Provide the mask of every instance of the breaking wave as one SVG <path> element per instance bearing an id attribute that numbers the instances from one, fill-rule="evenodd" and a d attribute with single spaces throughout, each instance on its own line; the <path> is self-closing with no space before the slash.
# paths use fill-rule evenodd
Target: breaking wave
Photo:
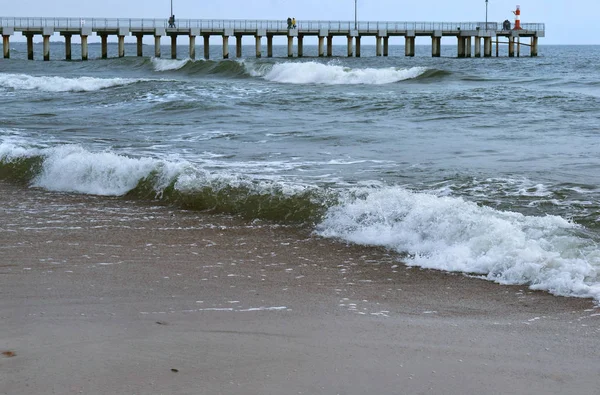
<path id="1" fill-rule="evenodd" d="M 423 67 L 413 67 L 408 69 L 388 68 L 369 68 L 355 69 L 338 65 L 318 63 L 319 62 L 291 62 L 287 63 L 277 63 L 262 76 L 265 80 L 282 83 L 297 84 L 317 84 L 336 85 L 367 84 L 372 85 L 393 83 L 405 80 L 413 79 L 418 77 L 428 70 Z"/>
<path id="2" fill-rule="evenodd" d="M 102 79 L 104 78 L 85 77 L 67 78 L 55 76 L 34 76 L 22 74 L 10 74 L 0 73 L 0 88 L 16 90 L 37 90 L 47 92 L 81 92 L 96 91 L 108 88 L 133 84 L 144 80 L 141 79 L 111 78 Z"/>

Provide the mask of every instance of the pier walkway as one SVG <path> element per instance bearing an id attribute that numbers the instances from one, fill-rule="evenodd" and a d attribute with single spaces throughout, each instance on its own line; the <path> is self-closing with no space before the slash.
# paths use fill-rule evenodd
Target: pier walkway
<path id="1" fill-rule="evenodd" d="M 287 36 L 288 57 L 294 57 L 294 41 L 296 41 L 296 56 L 303 57 L 303 41 L 306 36 L 318 36 L 318 56 L 332 56 L 332 43 L 334 35 L 347 37 L 347 56 L 361 57 L 361 38 L 370 36 L 375 38 L 376 56 L 388 56 L 389 38 L 404 37 L 405 56 L 415 56 L 415 38 L 421 36 L 431 38 L 433 58 L 441 55 L 441 37 L 455 37 L 457 41 L 457 57 L 491 57 L 494 40 L 496 45 L 496 56 L 498 56 L 501 36 L 507 40 L 509 57 L 520 56 L 521 45 L 530 46 L 530 56 L 538 56 L 538 37 L 545 37 L 545 25 L 541 23 L 521 23 L 521 29 L 502 29 L 502 23 L 486 22 L 384 22 L 314 21 L 298 21 L 296 27 L 289 29 L 286 21 L 272 20 L 217 20 L 177 19 L 174 26 L 169 26 L 168 19 L 116 19 L 94 18 L 12 18 L 0 17 L 0 33 L 3 37 L 3 58 L 10 58 L 10 37 L 18 31 L 27 38 L 28 58 L 34 59 L 33 37 L 40 34 L 43 38 L 43 60 L 50 60 L 50 37 L 56 33 L 64 36 L 66 59 L 71 60 L 71 39 L 74 34 L 81 36 L 81 53 L 83 61 L 88 59 L 88 37 L 94 34 L 101 37 L 101 57 L 107 58 L 108 36 L 113 35 L 118 37 L 118 57 L 125 56 L 124 37 L 131 35 L 137 37 L 137 55 L 142 57 L 142 40 L 145 35 L 155 37 L 155 57 L 161 57 L 160 39 L 165 35 L 171 38 L 171 58 L 177 59 L 177 36 L 189 36 L 189 58 L 196 59 L 196 37 L 203 36 L 204 59 L 209 59 L 210 36 L 222 36 L 223 59 L 229 58 L 229 37 L 236 37 L 236 57 L 242 57 L 242 36 L 253 36 L 256 44 L 255 57 L 262 57 L 262 38 L 266 36 L 268 57 L 273 57 L 273 36 Z M 530 44 L 520 42 L 522 38 L 530 39 Z M 483 39 L 483 52 L 481 44 Z"/>

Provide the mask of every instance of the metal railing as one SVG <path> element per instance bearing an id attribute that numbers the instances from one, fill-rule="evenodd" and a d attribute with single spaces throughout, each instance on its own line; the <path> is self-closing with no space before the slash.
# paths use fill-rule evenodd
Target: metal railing
<path id="1" fill-rule="evenodd" d="M 486 28 L 486 22 L 417 22 L 365 21 L 358 22 L 356 26 L 354 21 L 329 21 L 307 20 L 297 22 L 298 31 L 314 31 L 326 29 L 331 32 L 346 32 L 354 30 L 358 30 L 363 33 L 373 33 L 383 30 L 390 32 L 414 31 L 419 32 L 439 31 L 480 30 Z M 90 27 L 94 30 L 106 30 L 123 28 L 138 29 L 168 28 L 168 18 L 156 19 L 88 18 L 49 18 L 1 17 L 0 22 L 0 27 L 10 27 L 21 30 L 49 28 L 60 29 L 77 29 L 83 27 Z M 284 32 L 288 30 L 287 22 L 283 20 L 216 20 L 194 19 L 176 19 L 176 29 L 186 29 L 197 28 L 210 31 L 229 29 L 251 31 L 261 29 Z M 545 31 L 545 23 L 526 23 L 522 25 L 522 30 L 528 31 L 541 32 Z M 487 30 L 501 31 L 502 23 L 487 22 Z"/>

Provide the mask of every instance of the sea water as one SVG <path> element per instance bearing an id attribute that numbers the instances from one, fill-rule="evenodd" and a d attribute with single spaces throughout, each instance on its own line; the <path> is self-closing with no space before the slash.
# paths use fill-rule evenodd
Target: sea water
<path id="1" fill-rule="evenodd" d="M 52 62 L 27 61 L 25 43 L 12 43 L 11 59 L 0 59 L 0 179 L 54 191 L 161 201 L 181 208 L 228 214 L 304 227 L 320 236 L 387 248 L 408 265 L 473 274 L 503 284 L 523 284 L 558 295 L 600 298 L 600 65 L 600 47 L 541 46 L 538 58 L 456 59 L 454 47 L 444 47 L 442 58 L 430 58 L 429 47 L 419 47 L 415 58 L 403 57 L 403 47 L 390 47 L 390 57 L 374 57 L 374 47 L 363 47 L 363 58 L 343 58 L 345 46 L 336 47 L 333 58 L 316 58 L 316 48 L 306 47 L 307 58 L 286 58 L 286 47 L 275 47 L 275 58 L 221 60 L 217 48 L 210 55 L 215 60 L 165 59 L 128 57 L 101 60 L 98 46 L 90 45 L 90 61 L 65 62 L 63 44 L 51 44 Z M 252 55 L 254 46 L 243 50 Z"/>

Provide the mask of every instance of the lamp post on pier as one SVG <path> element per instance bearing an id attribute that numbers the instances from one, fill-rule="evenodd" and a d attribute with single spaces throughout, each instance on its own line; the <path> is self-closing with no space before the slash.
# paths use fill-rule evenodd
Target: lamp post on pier
<path id="1" fill-rule="evenodd" d="M 487 8 L 488 0 L 485 0 L 485 30 L 487 33 L 487 27 L 488 29 L 487 22 Z M 172 1 L 174 0 L 170 0 Z"/>
<path id="2" fill-rule="evenodd" d="M 355 11 L 354 9 L 355 18 L 354 29 L 357 30 L 357 0 L 355 0 Z"/>

